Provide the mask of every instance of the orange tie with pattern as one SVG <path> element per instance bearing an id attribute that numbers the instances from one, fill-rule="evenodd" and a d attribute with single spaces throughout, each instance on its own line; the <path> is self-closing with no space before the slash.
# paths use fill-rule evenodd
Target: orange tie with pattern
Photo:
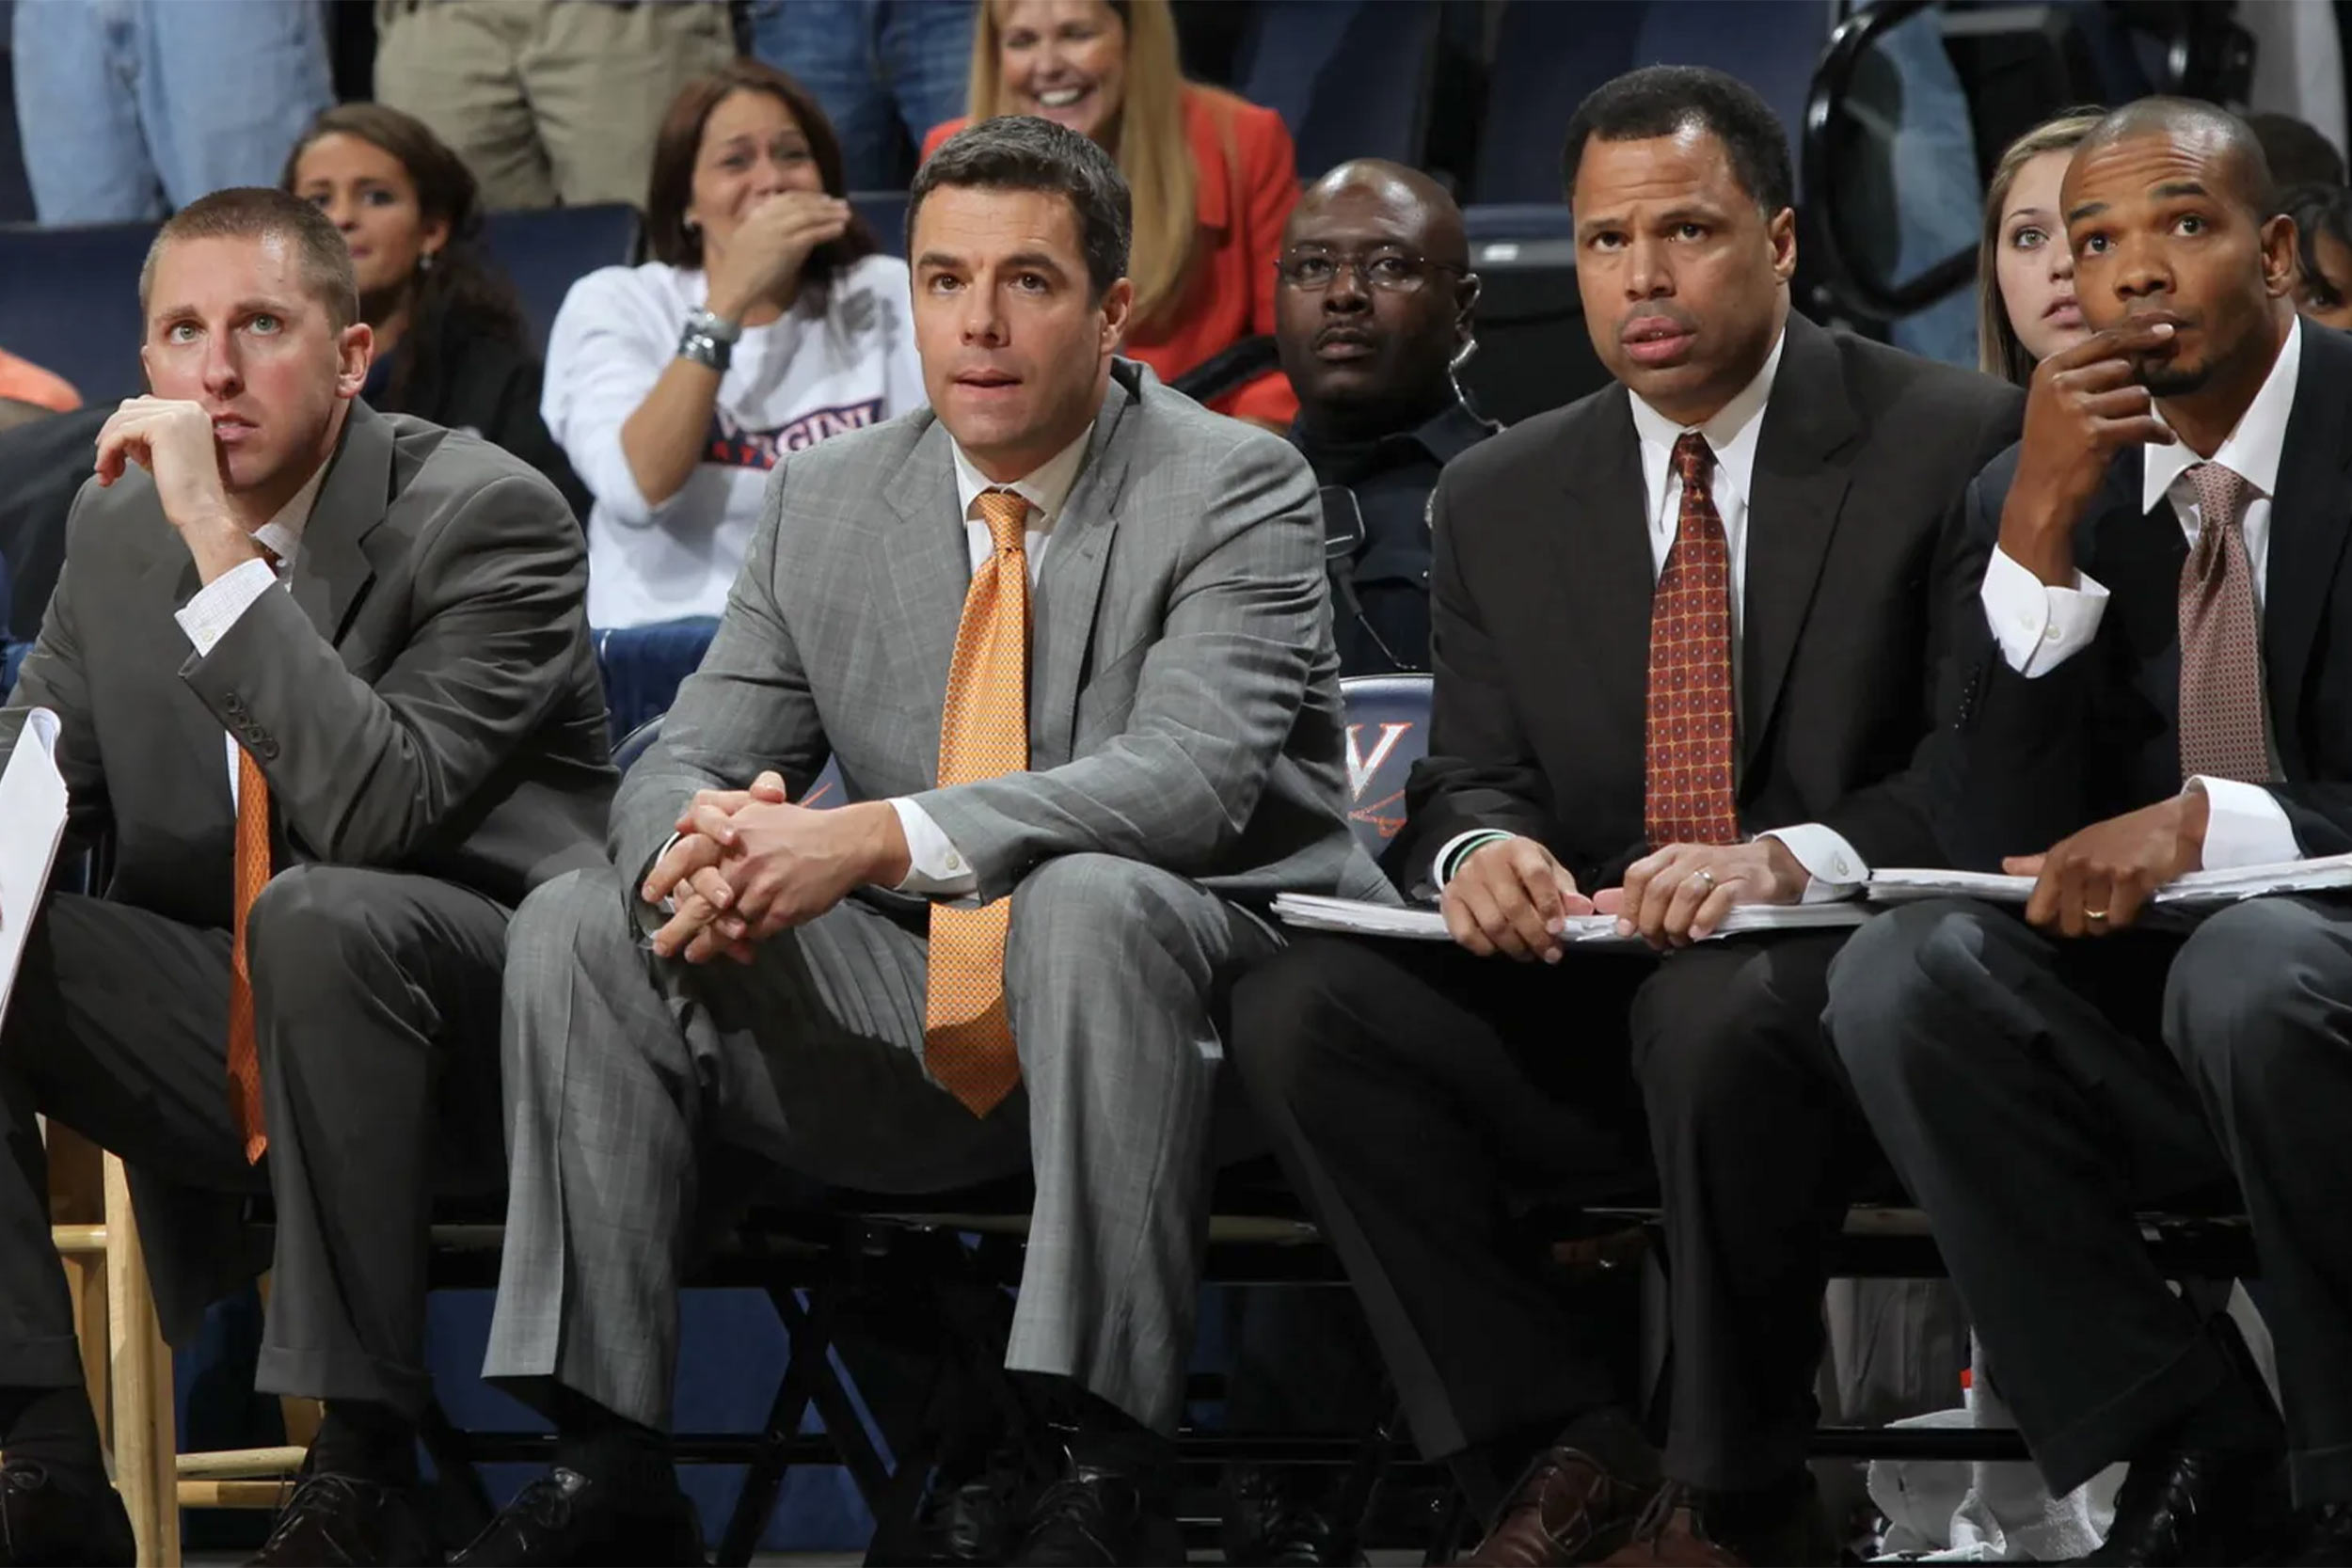
<path id="1" fill-rule="evenodd" d="M 1724 529 L 1708 484 L 1714 457 L 1702 436 L 1686 432 L 1673 449 L 1672 461 L 1682 485 L 1677 531 L 1655 590 L 1649 655 L 1645 782 L 1645 832 L 1654 848 L 1677 843 L 1723 846 L 1739 840 L 1733 783 L 1735 718 L 1732 688 L 1729 552 Z"/>
<path id="2" fill-rule="evenodd" d="M 266 1147 L 256 1027 L 247 958 L 247 926 L 250 910 L 272 875 L 268 785 L 252 755 L 241 746 L 237 751 L 238 796 L 234 850 L 233 940 L 227 1062 L 232 1117 L 247 1163 L 258 1163 Z"/>
<path id="3" fill-rule="evenodd" d="M 1026 701 L 1028 581 L 1024 532 L 1028 502 L 1008 490 L 984 491 L 977 500 L 993 540 L 993 555 L 973 575 L 954 649 L 943 715 L 938 783 L 943 788 L 1024 770 L 1028 767 Z M 977 1117 L 988 1115 L 1019 1083 L 1020 1068 L 1004 996 L 1003 965 L 1009 917 L 1009 896 L 973 910 L 935 904 L 930 910 L 925 1056 L 930 1074 Z"/>

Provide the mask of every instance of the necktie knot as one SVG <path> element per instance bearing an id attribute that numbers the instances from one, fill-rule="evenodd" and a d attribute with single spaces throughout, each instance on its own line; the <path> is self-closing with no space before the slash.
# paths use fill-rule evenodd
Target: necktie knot
<path id="1" fill-rule="evenodd" d="M 979 494 L 977 500 L 982 519 L 990 531 L 994 549 L 999 552 L 1020 553 L 1025 549 L 1024 530 L 1029 507 L 1025 499 L 1009 490 L 991 490 Z"/>
<path id="2" fill-rule="evenodd" d="M 1705 493 L 1715 458 L 1704 436 L 1696 432 L 1687 432 L 1680 436 L 1673 450 L 1671 461 L 1677 474 L 1686 492 Z"/>
<path id="3" fill-rule="evenodd" d="M 2186 472 L 2199 501 L 2201 539 L 2238 522 L 2249 487 L 2242 476 L 2219 463 L 2208 461 L 2192 466 Z"/>

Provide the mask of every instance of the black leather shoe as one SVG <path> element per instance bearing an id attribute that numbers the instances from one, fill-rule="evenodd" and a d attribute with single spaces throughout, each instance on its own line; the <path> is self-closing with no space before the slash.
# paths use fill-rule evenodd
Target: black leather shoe
<path id="1" fill-rule="evenodd" d="M 442 1563 L 443 1556 L 421 1497 L 414 1488 L 387 1485 L 329 1472 L 304 1475 L 280 1513 L 269 1536 L 247 1568 L 417 1568 Z"/>
<path id="2" fill-rule="evenodd" d="M 978 1477 L 959 1482 L 936 1482 L 914 1525 L 914 1541 L 902 1549 L 886 1544 L 879 1533 L 866 1557 L 867 1568 L 954 1568 L 958 1565 L 1004 1564 L 1019 1540 L 1039 1484 L 1035 1476 L 1018 1465 L 996 1465 Z"/>
<path id="3" fill-rule="evenodd" d="M 17 1568 L 21 1565 L 87 1565 L 91 1568 L 132 1568 L 137 1555 L 128 1514 L 119 1496 L 100 1479 L 87 1490 L 64 1481 L 38 1462 L 24 1460 L 0 1465 L 0 1568 Z"/>
<path id="4" fill-rule="evenodd" d="M 1175 1508 L 1173 1465 L 1155 1449 L 1163 1446 L 1155 1439 L 1119 1439 L 1097 1442 L 1083 1434 L 1069 1440 L 1058 1477 L 1043 1489 L 1030 1513 L 1026 1533 L 1009 1561 L 1020 1568 L 1161 1568 L 1186 1560 Z"/>
<path id="5" fill-rule="evenodd" d="M 2280 1537 L 2278 1556 L 2271 1560 L 2286 1568 L 2329 1568 L 2352 1562 L 2352 1503 L 2327 1503 L 2298 1510 Z"/>
<path id="6" fill-rule="evenodd" d="M 567 1467 L 558 1466 L 525 1488 L 451 1563 L 468 1568 L 552 1568 L 572 1564 L 584 1568 L 629 1568 L 633 1565 L 702 1568 L 706 1561 L 698 1517 L 690 1502 L 673 1488 L 658 1504 L 621 1498 L 615 1492 Z"/>
<path id="7" fill-rule="evenodd" d="M 1220 1543 L 1227 1562 L 1238 1568 L 1344 1568 L 1360 1560 L 1349 1531 L 1334 1517 L 1332 1475 L 1306 1467 L 1237 1465 L 1228 1467 L 1222 1481 Z"/>
<path id="8" fill-rule="evenodd" d="M 2275 1549 L 2290 1509 L 2281 1456 L 2265 1450 L 2249 1454 L 2175 1450 L 2133 1461 L 2118 1496 L 2114 1520 L 2104 1544 L 2078 1561 L 2141 1568 L 2166 1568 L 2177 1564 L 2230 1564 L 2262 1560 Z"/>

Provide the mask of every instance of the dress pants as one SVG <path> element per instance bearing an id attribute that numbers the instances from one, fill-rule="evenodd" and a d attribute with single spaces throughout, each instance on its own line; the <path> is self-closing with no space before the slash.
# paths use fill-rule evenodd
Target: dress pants
<path id="1" fill-rule="evenodd" d="M 1513 1213 L 1533 1199 L 1590 1200 L 1647 1186 L 1651 1151 L 1667 1218 L 1673 1357 L 1667 1473 L 1703 1487 L 1743 1488 L 1784 1482 L 1802 1465 L 1814 1418 L 1825 1239 L 1842 1215 L 1851 1166 L 1869 1147 L 1818 1028 L 1836 937 L 1808 935 L 1703 944 L 1664 957 L 1570 953 L 1555 967 L 1475 958 L 1456 948 L 1320 939 L 1301 942 L 1243 982 L 1235 996 L 1234 1056 L 1277 1149 L 1350 1273 L 1426 1455 L 1438 1459 L 1565 1421 L 1614 1397 L 1597 1330 L 1568 1312 L 1540 1278 L 1541 1238 L 1521 1236 Z"/>
<path id="2" fill-rule="evenodd" d="M 501 1180 L 494 1029 L 507 911 L 477 893 L 420 875 L 305 864 L 275 876 L 251 911 L 248 941 L 269 1147 L 260 1170 L 246 1165 L 233 1123 L 225 1065 L 231 937 L 129 906 L 71 895 L 53 895 L 31 934 L 0 1040 L 0 1123 L 12 1161 L 0 1177 L 0 1386 L 69 1386 L 83 1381 L 67 1289 L 49 1235 L 45 1162 L 35 1115 L 46 1114 L 124 1157 L 167 1329 L 186 1328 L 207 1299 L 235 1285 L 245 1256 L 230 1194 L 272 1193 L 276 1211 L 274 1284 L 256 1386 L 263 1392 L 383 1402 L 415 1416 L 431 1396 L 422 1351 L 430 1199 L 434 1193 L 495 1192 Z"/>
<path id="3" fill-rule="evenodd" d="M 747 1155 L 833 1185 L 879 1192 L 931 1194 L 1032 1168 L 1036 1201 L 1007 1361 L 1012 1370 L 1066 1376 L 1150 1428 L 1172 1432 L 1180 1411 L 1208 1212 L 1212 1111 L 1223 1054 L 1218 1022 L 1233 974 L 1274 950 L 1278 940 L 1256 918 L 1175 874 L 1118 857 L 1082 853 L 1045 861 L 1014 890 L 1004 975 L 1023 1085 L 979 1118 L 929 1077 L 923 1062 L 927 943 L 921 909 L 901 915 L 854 899 L 761 945 L 752 965 L 656 959 L 643 942 L 634 894 L 610 867 L 555 879 L 517 911 L 509 958 L 505 1046 L 512 1175 L 504 1257 L 485 1374 L 543 1403 L 550 1380 L 646 1426 L 670 1423 L 680 1278 L 704 1205 L 697 1176 L 716 1155 Z"/>
<path id="4" fill-rule="evenodd" d="M 2008 1401 L 2054 1494 L 2156 1443 L 2244 1372 L 2153 1265 L 2133 1217 L 2137 1207 L 2230 1202 L 2232 1176 L 2252 1220 L 2279 1359 L 2297 1501 L 2352 1500 L 2352 911 L 2310 899 L 2256 899 L 2209 917 L 2187 937 L 2130 931 L 2091 942 L 2045 940 L 2010 912 L 1962 899 L 1893 911 L 1858 933 L 1833 972 L 1830 1033 L 1888 1156 L 1929 1216 Z"/>

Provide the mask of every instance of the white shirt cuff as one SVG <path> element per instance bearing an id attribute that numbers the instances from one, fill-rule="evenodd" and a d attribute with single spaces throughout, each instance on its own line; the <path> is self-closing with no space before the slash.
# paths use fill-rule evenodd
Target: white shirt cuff
<path id="1" fill-rule="evenodd" d="M 184 607 L 175 611 L 175 618 L 200 657 L 208 656 L 239 617 L 278 582 L 274 570 L 266 561 L 257 558 L 239 564 L 199 591 Z"/>
<path id="2" fill-rule="evenodd" d="M 1438 890 L 1441 893 L 1461 862 L 1472 850 L 1486 843 L 1508 839 L 1518 835 L 1500 830 L 1471 830 L 1456 835 L 1442 846 L 1433 863 L 1433 880 Z"/>
<path id="3" fill-rule="evenodd" d="M 2007 664 L 2020 674 L 2032 679 L 2052 671 L 2094 640 L 2109 592 L 2094 579 L 2076 572 L 2074 588 L 2050 587 L 1996 547 L 1980 591 L 1980 601 Z"/>
<path id="4" fill-rule="evenodd" d="M 2197 776 L 2189 784 L 2204 792 L 2209 803 L 2201 863 L 2203 869 L 2222 870 L 2291 862 L 2304 857 L 2282 805 L 2267 787 L 2240 781 Z"/>
<path id="5" fill-rule="evenodd" d="M 1869 865 L 1843 835 L 1821 824 L 1807 823 L 1769 831 L 1757 836 L 1780 841 L 1806 872 L 1809 879 L 1799 901 L 1808 904 L 1836 901 L 1854 895 L 1869 879 Z"/>
<path id="6" fill-rule="evenodd" d="M 910 871 L 894 891 L 922 896 L 950 898 L 964 896 L 976 891 L 978 877 L 949 838 L 923 808 L 908 798 L 894 798 L 889 802 L 898 817 L 910 856 Z"/>

